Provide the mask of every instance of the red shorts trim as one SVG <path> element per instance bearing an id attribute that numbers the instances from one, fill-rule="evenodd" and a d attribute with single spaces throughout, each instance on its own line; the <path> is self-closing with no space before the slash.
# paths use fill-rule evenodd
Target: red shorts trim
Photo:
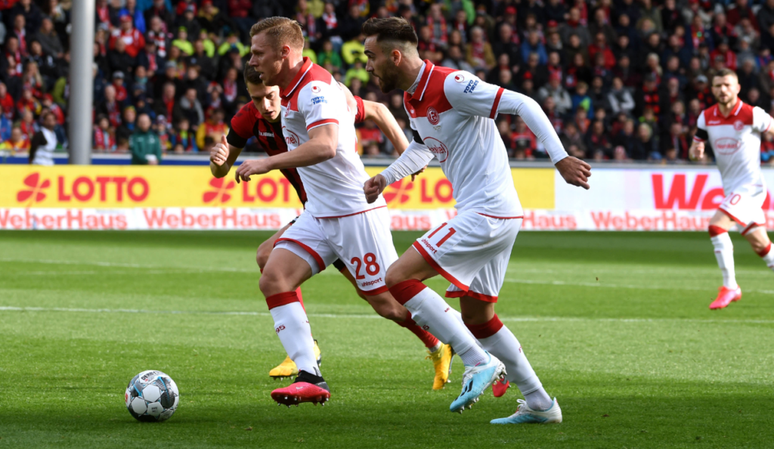
<path id="1" fill-rule="evenodd" d="M 479 214 L 479 215 L 491 218 L 500 219 L 522 219 L 524 218 L 522 214 L 522 216 L 502 217 L 484 214 L 482 213 L 476 213 Z"/>
<path id="2" fill-rule="evenodd" d="M 441 275 L 450 282 L 465 292 L 469 291 L 469 287 L 457 279 L 438 265 L 438 264 L 426 251 L 419 243 L 417 240 L 412 245 L 426 261 L 437 273 Z"/>
<path id="3" fill-rule="evenodd" d="M 750 224 L 739 234 L 744 235 L 750 232 L 753 228 L 758 227 L 764 227 L 765 225 L 766 224 L 756 223 L 754 222 Z"/>
<path id="4" fill-rule="evenodd" d="M 385 285 L 382 286 L 372 290 L 365 291 L 358 288 L 359 292 L 366 296 L 374 296 L 389 291 L 388 287 Z"/>
<path id="5" fill-rule="evenodd" d="M 282 237 L 276 240 L 274 246 L 276 247 L 277 243 L 283 241 L 287 241 L 292 242 L 296 244 L 313 256 L 316 261 L 318 265 L 319 271 L 323 271 L 325 269 L 325 265 L 323 260 L 319 254 L 308 246 L 297 240 L 288 238 Z"/>
<path id="6" fill-rule="evenodd" d="M 307 131 L 311 130 L 312 128 L 324 125 L 333 123 L 338 125 L 339 123 L 340 122 L 336 119 L 324 119 L 313 123 L 307 126 Z"/>
<path id="7" fill-rule="evenodd" d="M 385 204 L 384 206 L 380 206 L 365 210 L 345 215 L 338 216 L 334 216 L 316 217 L 314 218 L 323 219 L 327 219 L 340 218 L 352 216 L 365 213 L 374 210 L 375 210 L 388 207 Z"/>
<path id="8" fill-rule="evenodd" d="M 724 209 L 721 207 L 717 208 L 721 211 L 734 221 L 741 226 L 746 226 L 747 224 L 743 222 L 729 212 Z"/>
<path id="9" fill-rule="evenodd" d="M 495 303 L 497 302 L 498 298 L 497 296 L 486 295 L 468 290 L 467 292 L 459 291 L 446 291 L 445 296 L 449 298 L 457 298 L 466 296 L 486 302 Z"/>

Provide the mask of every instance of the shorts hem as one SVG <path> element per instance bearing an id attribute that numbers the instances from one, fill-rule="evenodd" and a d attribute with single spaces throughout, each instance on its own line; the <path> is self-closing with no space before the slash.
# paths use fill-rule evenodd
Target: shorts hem
<path id="1" fill-rule="evenodd" d="M 445 297 L 450 298 L 457 298 L 466 296 L 486 302 L 492 303 L 496 303 L 499 297 L 497 296 L 486 295 L 468 290 L 467 292 L 461 291 L 448 291 L 445 293 Z"/>
<path id="2" fill-rule="evenodd" d="M 365 291 L 358 288 L 359 292 L 366 296 L 373 296 L 381 294 L 389 291 L 388 287 L 385 285 L 382 286 L 372 290 Z"/>
<path id="3" fill-rule="evenodd" d="M 743 222 L 728 211 L 721 207 L 717 208 L 725 214 L 734 221 L 741 226 L 745 226 L 748 224 Z"/>
<path id="4" fill-rule="evenodd" d="M 279 242 L 286 241 L 291 242 L 296 244 L 310 254 L 314 258 L 318 265 L 319 272 L 325 270 L 325 264 L 321 256 L 307 245 L 297 240 L 288 238 L 280 237 L 274 244 L 274 248 Z"/>
<path id="5" fill-rule="evenodd" d="M 752 222 L 743 229 L 740 233 L 740 235 L 745 235 L 748 233 L 753 229 L 757 227 L 765 227 L 765 223 L 758 223 Z"/>
<path id="6" fill-rule="evenodd" d="M 469 291 L 469 286 L 464 284 L 442 268 L 426 251 L 419 243 L 418 241 L 414 241 L 412 245 L 432 268 L 439 274 L 456 286 L 465 292 Z"/>

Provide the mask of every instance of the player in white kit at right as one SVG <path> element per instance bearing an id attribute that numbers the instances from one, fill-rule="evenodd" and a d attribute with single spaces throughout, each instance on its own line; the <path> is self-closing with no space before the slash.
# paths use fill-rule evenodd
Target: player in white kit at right
<path id="1" fill-rule="evenodd" d="M 380 88 L 386 93 L 397 87 L 405 91 L 404 102 L 414 133 L 414 140 L 401 157 L 380 174 L 367 181 L 363 189 L 369 201 L 376 200 L 386 186 L 416 171 L 435 157 L 452 184 L 458 215 L 422 236 L 387 271 L 387 284 L 394 297 L 410 311 L 414 320 L 443 341 L 451 344 L 466 364 L 462 394 L 451 404 L 450 411 L 461 411 L 475 401 L 480 393 L 489 386 L 499 369 L 491 364 L 489 353 L 504 362 L 508 379 L 517 385 L 525 397 L 513 416 L 491 421 L 495 424 L 562 422 L 562 414 L 558 404 L 549 397 L 525 356 L 517 339 L 494 313 L 494 304 L 502 284 L 514 241 L 521 225 L 523 215 L 511 174 L 507 154 L 493 119 L 500 113 L 519 114 L 545 146 L 557 168 L 568 183 L 588 188 L 589 165 L 565 152 L 550 122 L 537 103 L 527 97 L 484 82 L 468 72 L 441 67 L 420 59 L 417 52 L 417 37 L 411 25 L 399 18 L 369 19 L 363 26 L 368 71 L 379 79 Z M 480 359 L 465 360 L 464 351 L 454 340 L 454 318 L 447 303 L 436 293 L 425 287 L 422 281 L 439 274 L 451 282 L 446 297 L 459 297 L 464 324 L 486 351 Z"/>
<path id="2" fill-rule="evenodd" d="M 739 225 L 741 234 L 749 241 L 753 249 L 764 261 L 768 267 L 774 270 L 774 252 L 766 230 L 766 222 L 762 207 L 767 194 L 766 185 L 760 169 L 761 133 L 774 133 L 774 119 L 762 109 L 743 103 L 738 97 L 740 87 L 736 73 L 729 69 L 717 71 L 712 80 L 712 92 L 719 103 L 701 112 L 697 122 L 697 131 L 690 149 L 690 156 L 696 160 L 704 157 L 704 141 L 711 144 L 722 180 L 725 198 L 710 221 L 709 230 L 717 261 L 723 275 L 723 283 L 715 300 L 708 306 L 713 310 L 727 307 L 730 303 L 741 299 L 742 293 L 735 279 L 733 245 L 727 231 L 735 224 Z"/>

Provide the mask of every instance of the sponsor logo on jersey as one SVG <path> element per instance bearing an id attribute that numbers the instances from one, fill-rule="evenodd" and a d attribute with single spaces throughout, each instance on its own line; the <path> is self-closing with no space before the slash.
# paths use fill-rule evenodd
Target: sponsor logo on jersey
<path id="1" fill-rule="evenodd" d="M 435 138 L 429 137 L 424 139 L 425 144 L 430 151 L 434 153 L 439 162 L 445 162 L 448 157 L 448 150 L 444 143 Z"/>
<path id="2" fill-rule="evenodd" d="M 288 127 L 283 126 L 283 134 L 285 138 L 287 144 L 295 146 L 300 145 L 300 140 L 298 136 L 292 131 L 287 128 Z"/>
<path id="3" fill-rule="evenodd" d="M 316 94 L 320 93 L 321 90 L 319 86 L 315 85 L 314 84 L 311 88 L 311 91 Z"/>
<path id="4" fill-rule="evenodd" d="M 274 137 L 274 134 L 271 132 L 265 132 L 259 131 L 259 135 L 263 137 Z"/>
<path id="5" fill-rule="evenodd" d="M 477 80 L 471 80 L 468 84 L 464 90 L 464 93 L 472 93 L 475 89 L 479 83 L 479 81 Z"/>
<path id="6" fill-rule="evenodd" d="M 462 83 L 466 80 L 465 79 L 464 75 L 460 74 L 458 74 L 454 76 L 454 80 L 458 83 Z"/>
<path id="7" fill-rule="evenodd" d="M 727 138 L 720 138 L 713 142 L 713 147 L 719 154 L 724 155 L 730 155 L 736 152 L 742 145 L 742 141 L 732 138 L 725 137 Z"/>
<path id="8" fill-rule="evenodd" d="M 327 103 L 327 100 L 322 96 L 317 96 L 319 97 L 314 97 L 310 100 L 312 104 L 316 104 Z"/>
<path id="9" fill-rule="evenodd" d="M 430 107 L 427 111 L 427 118 L 429 122 L 433 125 L 437 125 L 439 122 L 439 115 L 437 111 L 434 108 Z"/>
<path id="10" fill-rule="evenodd" d="M 734 122 L 733 126 L 736 131 L 740 131 L 743 129 L 745 125 L 743 121 L 739 120 L 738 120 Z"/>
<path id="11" fill-rule="evenodd" d="M 711 120 L 706 124 L 711 125 L 716 125 L 721 123 L 721 121 L 719 120 Z"/>

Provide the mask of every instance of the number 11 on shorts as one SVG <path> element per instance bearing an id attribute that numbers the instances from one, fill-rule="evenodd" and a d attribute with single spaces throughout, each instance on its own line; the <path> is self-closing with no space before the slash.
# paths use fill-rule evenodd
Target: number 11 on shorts
<path id="1" fill-rule="evenodd" d="M 441 247 L 443 243 L 444 243 L 457 232 L 453 227 L 449 227 L 447 234 L 436 243 L 436 247 Z M 428 240 L 431 238 L 448 224 L 445 222 L 435 230 L 427 236 Z"/>

